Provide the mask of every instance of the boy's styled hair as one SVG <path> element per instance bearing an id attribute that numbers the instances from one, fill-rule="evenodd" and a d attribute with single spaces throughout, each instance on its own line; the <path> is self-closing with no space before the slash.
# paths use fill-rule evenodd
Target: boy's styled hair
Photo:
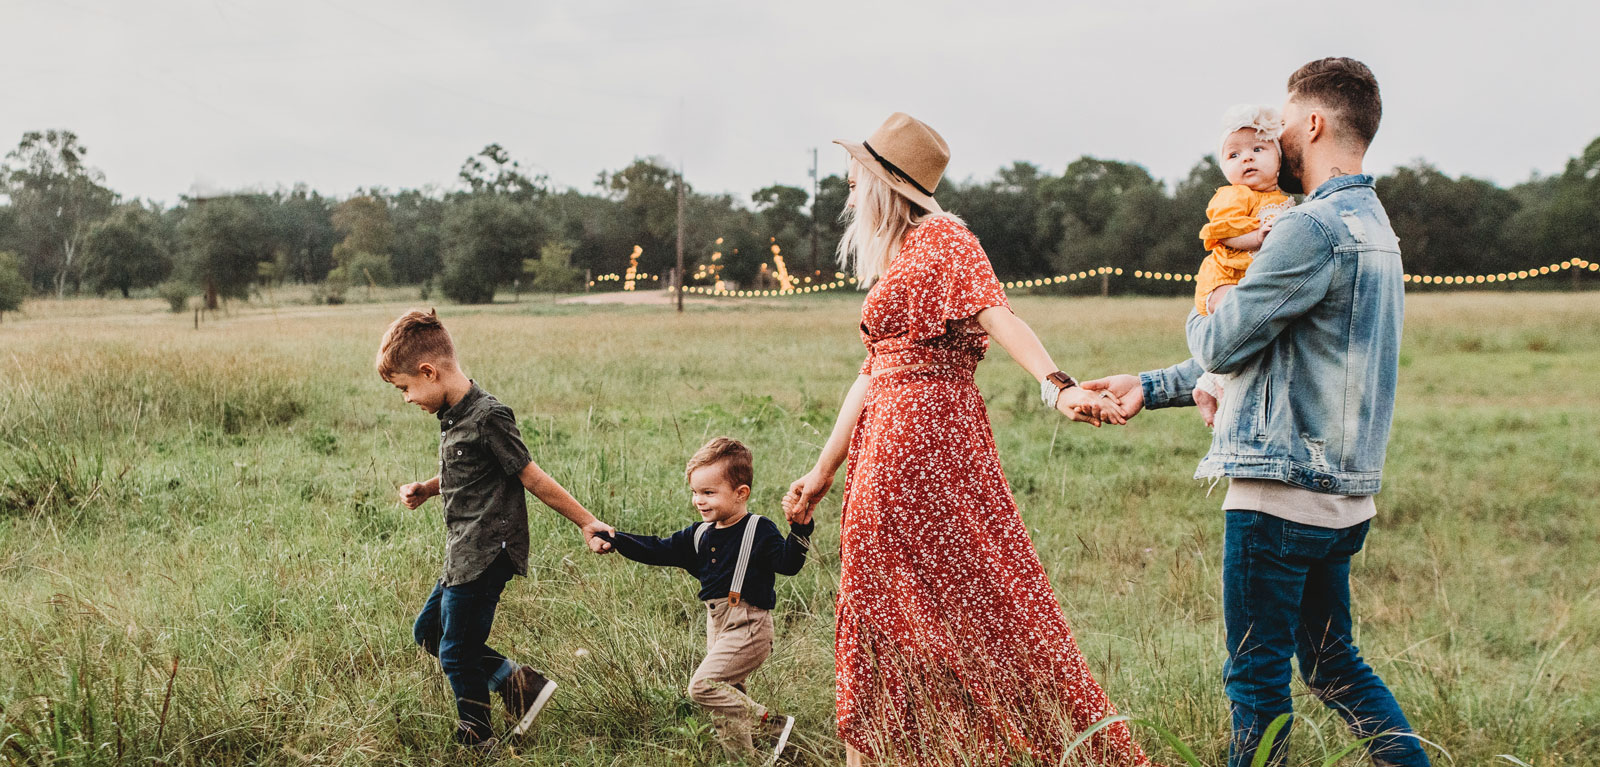
<path id="1" fill-rule="evenodd" d="M 1382 114 L 1381 98 L 1377 81 L 1371 70 L 1364 64 L 1353 59 L 1341 57 L 1330 57 L 1308 63 L 1293 73 L 1288 80 L 1288 92 L 1291 99 L 1307 99 L 1338 113 L 1341 122 L 1348 127 L 1351 137 L 1359 141 L 1363 147 L 1369 146 L 1377 132 Z"/>
<path id="2" fill-rule="evenodd" d="M 379 374 L 386 382 L 397 374 L 413 375 L 422 362 L 435 361 L 454 364 L 455 356 L 452 340 L 433 309 L 425 313 L 420 310 L 412 310 L 395 320 L 383 334 L 375 365 Z"/>
<path id="3" fill-rule="evenodd" d="M 753 462 L 751 450 L 736 440 L 725 437 L 718 437 L 705 444 L 688 461 L 685 473 L 686 480 L 698 469 L 709 465 L 721 463 L 725 477 L 733 488 L 741 486 L 753 486 Z"/>

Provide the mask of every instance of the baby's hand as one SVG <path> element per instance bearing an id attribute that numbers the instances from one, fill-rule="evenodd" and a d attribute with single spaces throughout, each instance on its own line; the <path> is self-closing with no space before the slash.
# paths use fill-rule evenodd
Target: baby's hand
<path id="1" fill-rule="evenodd" d="M 1228 291 L 1232 290 L 1234 286 L 1230 284 L 1226 284 L 1217 287 L 1207 296 L 1207 310 L 1208 314 L 1215 312 L 1218 304 L 1222 298 Z"/>
<path id="2" fill-rule="evenodd" d="M 1206 426 L 1214 428 L 1215 415 L 1218 409 L 1218 400 L 1205 390 L 1197 389 L 1193 391 L 1193 397 Z"/>
<path id="3" fill-rule="evenodd" d="M 401 503 L 409 509 L 416 509 L 431 496 L 425 482 L 413 482 L 402 486 L 399 490 Z"/>

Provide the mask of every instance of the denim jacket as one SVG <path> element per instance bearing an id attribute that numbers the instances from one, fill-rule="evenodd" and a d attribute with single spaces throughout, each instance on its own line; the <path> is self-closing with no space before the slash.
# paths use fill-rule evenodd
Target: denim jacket
<path id="1" fill-rule="evenodd" d="M 1368 175 L 1337 176 L 1318 187 L 1301 205 L 1280 216 L 1245 276 L 1209 317 L 1190 311 L 1186 338 L 1193 358 L 1176 366 L 1140 374 L 1146 408 L 1193 405 L 1193 386 L 1204 370 L 1231 375 L 1218 410 L 1211 447 L 1197 469 L 1196 478 L 1228 477 L 1274 479 L 1318 492 L 1348 495 L 1377 494 L 1392 420 L 1403 318 L 1404 286 L 1399 243 Z"/>

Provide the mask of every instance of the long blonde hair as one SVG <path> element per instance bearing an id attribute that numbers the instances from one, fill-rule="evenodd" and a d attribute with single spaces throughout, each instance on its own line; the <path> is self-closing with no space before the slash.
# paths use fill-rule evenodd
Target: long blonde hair
<path id="1" fill-rule="evenodd" d="M 869 287 L 886 273 L 908 231 L 931 218 L 944 216 L 964 225 L 960 218 L 945 212 L 931 214 L 902 195 L 852 157 L 849 164 L 849 177 L 856 181 L 850 199 L 854 202 L 841 213 L 840 220 L 846 223 L 846 228 L 838 244 L 836 252 L 841 269 L 853 272 L 861 289 Z"/>

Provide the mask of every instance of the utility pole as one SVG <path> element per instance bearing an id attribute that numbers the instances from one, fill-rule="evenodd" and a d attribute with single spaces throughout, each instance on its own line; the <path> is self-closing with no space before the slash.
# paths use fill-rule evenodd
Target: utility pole
<path id="1" fill-rule="evenodd" d="M 681 163 L 677 187 L 677 223 L 676 268 L 673 281 L 676 292 L 676 304 L 678 313 L 682 313 L 683 309 L 684 277 L 684 247 L 685 229 L 684 224 L 685 196 L 683 167 Z"/>
<path id="2" fill-rule="evenodd" d="M 821 260 L 819 246 L 818 198 L 820 191 L 820 184 L 818 168 L 818 150 L 814 147 L 812 151 L 813 164 L 810 173 L 813 184 L 813 193 L 811 201 L 811 266 L 814 273 L 820 270 Z"/>

